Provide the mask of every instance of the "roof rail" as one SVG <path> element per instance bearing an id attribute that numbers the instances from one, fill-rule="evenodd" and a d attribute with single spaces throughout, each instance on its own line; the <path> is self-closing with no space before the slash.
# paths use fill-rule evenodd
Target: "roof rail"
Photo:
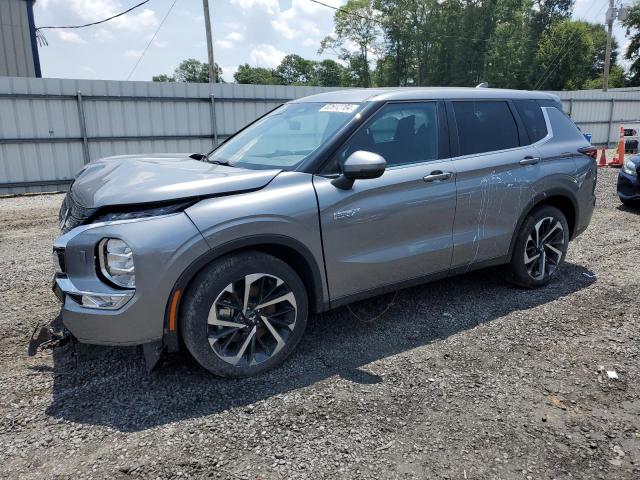
<path id="1" fill-rule="evenodd" d="M 483 82 L 481 83 L 477 84 L 475 88 L 489 88 L 489 86 L 488 82 Z"/>

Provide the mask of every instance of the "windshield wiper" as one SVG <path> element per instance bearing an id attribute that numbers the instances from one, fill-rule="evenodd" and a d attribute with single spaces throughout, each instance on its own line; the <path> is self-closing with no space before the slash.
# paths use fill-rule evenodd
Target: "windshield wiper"
<path id="1" fill-rule="evenodd" d="M 211 160 L 207 154 L 198 153 L 194 153 L 189 156 L 189 157 L 199 161 L 204 161 L 208 163 L 226 166 L 233 166 L 226 161 L 215 160 Z"/>

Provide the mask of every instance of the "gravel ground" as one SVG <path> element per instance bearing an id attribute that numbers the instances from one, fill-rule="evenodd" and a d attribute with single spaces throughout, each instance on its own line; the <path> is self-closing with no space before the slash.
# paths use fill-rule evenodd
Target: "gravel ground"
<path id="1" fill-rule="evenodd" d="M 640 478 L 640 307 L 637 300 L 640 284 L 640 211 L 621 207 L 615 195 L 615 170 L 602 170 L 598 187 L 598 204 L 590 229 L 571 244 L 567 262 L 551 286 L 537 291 L 521 291 L 503 283 L 497 270 L 481 271 L 399 292 L 390 311 L 374 322 L 369 322 L 394 298 L 392 294 L 351 306 L 358 319 L 344 308 L 313 318 L 298 350 L 284 366 L 258 378 L 225 381 L 210 376 L 184 356 L 174 355 L 148 375 L 139 349 L 82 348 L 74 358 L 71 346 L 25 357 L 26 342 L 36 324 L 56 316 L 58 305 L 49 288 L 51 243 L 57 233 L 56 214 L 62 196 L 52 195 L 0 199 L 0 368 L 0 476 L 16 478 L 158 478 L 201 477 L 258 479 L 329 478 L 448 478 L 453 479 Z M 617 372 L 618 379 L 610 379 L 606 370 Z"/>

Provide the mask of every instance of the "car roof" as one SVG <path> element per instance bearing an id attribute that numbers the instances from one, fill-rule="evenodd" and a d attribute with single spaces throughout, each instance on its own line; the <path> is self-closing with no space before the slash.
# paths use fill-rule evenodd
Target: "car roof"
<path id="1" fill-rule="evenodd" d="M 292 103 L 311 102 L 326 102 L 330 103 L 341 102 L 392 101 L 447 99 L 489 99 L 493 98 L 524 99 L 542 99 L 560 101 L 558 96 L 544 92 L 519 90 L 484 88 L 454 87 L 398 87 L 396 88 L 358 88 L 325 92 L 293 100 Z"/>

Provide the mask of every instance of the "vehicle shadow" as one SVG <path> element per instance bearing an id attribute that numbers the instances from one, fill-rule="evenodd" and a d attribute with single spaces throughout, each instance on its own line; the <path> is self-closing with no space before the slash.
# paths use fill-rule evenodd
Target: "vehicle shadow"
<path id="1" fill-rule="evenodd" d="M 360 368 L 372 362 L 444 339 L 457 333 L 494 320 L 515 311 L 534 307 L 557 300 L 589 286 L 595 281 L 595 274 L 580 266 L 566 262 L 560 273 L 549 286 L 539 290 L 522 290 L 508 285 L 501 279 L 499 270 L 484 270 L 404 290 L 351 305 L 351 310 L 342 308 L 311 318 L 304 338 L 292 357 L 279 368 L 257 377 L 242 379 L 222 379 L 211 376 L 186 355 L 172 355 L 151 373 L 147 373 L 141 351 L 135 348 L 84 348 L 79 357 L 74 360 L 71 347 L 54 350 L 53 385 L 53 400 L 46 413 L 51 416 L 81 423 L 108 426 L 121 431 L 138 431 L 181 420 L 214 414 L 289 392 L 336 375 L 355 383 L 377 383 L 385 380 Z M 392 300 L 393 304 L 382 317 L 375 319 Z"/>
<path id="2" fill-rule="evenodd" d="M 640 201 L 638 204 L 632 205 L 628 205 L 622 204 L 618 206 L 617 205 L 617 209 L 623 212 L 627 212 L 632 213 L 638 215 L 640 215 Z"/>

